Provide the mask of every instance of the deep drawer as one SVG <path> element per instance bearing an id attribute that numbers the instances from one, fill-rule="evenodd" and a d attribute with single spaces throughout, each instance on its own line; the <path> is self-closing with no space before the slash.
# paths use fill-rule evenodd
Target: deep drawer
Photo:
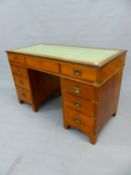
<path id="1" fill-rule="evenodd" d="M 22 88 L 18 86 L 16 86 L 18 96 L 20 100 L 27 102 L 31 104 L 32 102 L 31 92 L 29 90 Z"/>
<path id="2" fill-rule="evenodd" d="M 15 84 L 23 88 L 30 90 L 30 84 L 28 79 L 22 79 L 21 77 L 14 75 L 14 78 Z"/>
<path id="3" fill-rule="evenodd" d="M 11 68 L 13 75 L 16 75 L 22 78 L 27 79 L 28 77 L 28 73 L 26 68 L 23 68 L 19 66 L 11 65 Z"/>
<path id="4" fill-rule="evenodd" d="M 66 106 L 64 106 L 64 122 L 66 122 L 71 126 L 75 126 L 73 127 L 79 128 L 86 131 L 90 131 L 90 130 L 92 131 L 95 126 L 95 119 L 94 119 L 90 117 L 88 117 L 88 116 L 78 112 L 77 111 L 70 108 Z"/>
<path id="5" fill-rule="evenodd" d="M 95 99 L 95 87 L 85 84 L 77 82 L 78 81 L 73 81 L 66 79 L 62 78 L 61 82 L 62 84 L 62 91 L 64 94 L 69 93 L 79 97 L 81 97 L 92 100 L 93 99 Z"/>
<path id="6" fill-rule="evenodd" d="M 87 100 L 77 97 L 76 97 L 72 95 L 67 94 L 63 96 L 63 101 L 65 106 L 66 105 L 79 112 L 83 113 L 92 117 L 95 117 L 95 114 L 96 104 L 92 103 L 91 101 Z"/>

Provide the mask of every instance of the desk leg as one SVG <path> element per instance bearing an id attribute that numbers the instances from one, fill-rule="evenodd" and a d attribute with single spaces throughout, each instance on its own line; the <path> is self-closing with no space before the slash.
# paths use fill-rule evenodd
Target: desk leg
<path id="1" fill-rule="evenodd" d="M 116 115 L 116 112 L 112 114 L 113 117 L 117 116 Z"/>
<path id="2" fill-rule="evenodd" d="M 97 140 L 97 136 L 95 135 L 91 134 L 90 133 L 89 138 L 91 144 L 95 144 Z"/>
<path id="3" fill-rule="evenodd" d="M 38 107 L 33 104 L 30 106 L 32 106 L 32 110 L 35 112 L 39 111 L 38 110 Z"/>
<path id="4" fill-rule="evenodd" d="M 66 122 L 64 122 L 64 127 L 65 129 L 69 129 L 70 127 L 70 125 Z"/>
<path id="5" fill-rule="evenodd" d="M 20 104 L 23 104 L 25 102 L 23 101 L 19 99 L 18 99 Z"/>

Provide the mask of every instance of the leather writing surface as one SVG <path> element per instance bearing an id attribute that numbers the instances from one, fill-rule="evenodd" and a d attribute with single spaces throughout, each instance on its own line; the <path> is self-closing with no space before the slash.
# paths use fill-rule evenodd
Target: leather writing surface
<path id="1" fill-rule="evenodd" d="M 30 46 L 13 50 L 13 51 L 22 53 L 27 54 L 42 56 L 45 56 L 62 60 L 66 61 L 70 61 L 86 64 L 98 65 L 98 66 L 103 62 L 104 62 L 115 55 L 120 53 L 120 50 L 103 49 L 95 48 L 91 48 L 79 47 L 71 46 L 53 45 L 40 44 L 38 45 Z"/>

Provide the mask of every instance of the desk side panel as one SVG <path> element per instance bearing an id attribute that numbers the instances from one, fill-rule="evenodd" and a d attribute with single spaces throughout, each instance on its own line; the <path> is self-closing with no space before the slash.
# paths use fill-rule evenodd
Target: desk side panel
<path id="1" fill-rule="evenodd" d="M 118 73 L 105 83 L 104 85 L 97 89 L 97 97 L 99 100 L 98 104 L 97 105 L 97 111 L 96 118 L 97 122 L 96 127 L 96 133 L 98 133 L 101 129 L 111 117 L 116 115 L 117 111 L 119 97 L 121 84 L 122 76 L 122 74 L 123 70 L 121 69 Z"/>
<path id="2" fill-rule="evenodd" d="M 98 77 L 98 82 L 100 83 L 105 81 L 109 79 L 117 73 L 122 69 L 125 63 L 126 53 L 124 53 L 122 54 L 115 59 L 110 62 L 102 67 L 100 69 Z"/>

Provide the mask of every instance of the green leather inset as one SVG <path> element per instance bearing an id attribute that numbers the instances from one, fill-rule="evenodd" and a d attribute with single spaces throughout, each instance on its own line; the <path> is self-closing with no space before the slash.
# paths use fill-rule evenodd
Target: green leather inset
<path id="1" fill-rule="evenodd" d="M 120 50 L 101 49 L 93 48 L 87 48 L 70 46 L 52 45 L 38 44 L 40 45 L 28 46 L 30 47 L 21 48 L 13 50 L 13 51 L 28 54 L 42 56 L 47 56 L 53 58 L 53 57 L 56 58 L 67 61 L 71 61 L 81 63 L 89 64 L 98 65 L 105 60 L 120 52 Z"/>

